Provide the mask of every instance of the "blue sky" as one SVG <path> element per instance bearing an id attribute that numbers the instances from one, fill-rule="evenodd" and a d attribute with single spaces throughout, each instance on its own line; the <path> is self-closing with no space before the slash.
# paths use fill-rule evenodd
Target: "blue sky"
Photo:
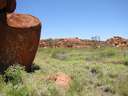
<path id="1" fill-rule="evenodd" d="M 128 0 L 16 0 L 18 1 L 17 8 L 16 12 L 20 13 L 24 13 L 31 14 L 37 17 L 41 20 L 42 24 L 42 29 L 41 38 L 57 38 L 74 37 L 85 38 L 89 39 L 94 36 L 100 36 L 102 40 L 104 40 L 111 37 L 116 35 L 126 37 L 124 38 L 128 38 Z"/>

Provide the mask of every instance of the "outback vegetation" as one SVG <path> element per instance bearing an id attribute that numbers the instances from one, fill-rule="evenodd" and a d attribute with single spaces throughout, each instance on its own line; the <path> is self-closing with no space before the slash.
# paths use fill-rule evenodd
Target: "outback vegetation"
<path id="1" fill-rule="evenodd" d="M 11 66 L 7 69 L 4 75 L 0 75 L 0 96 L 128 96 L 128 81 L 127 83 L 128 77 L 128 50 L 126 49 L 114 48 L 110 47 L 107 47 L 103 48 L 83 48 L 79 49 L 61 48 L 39 48 L 34 62 L 36 66 L 33 66 L 33 69 L 39 69 L 32 72 L 28 72 L 24 71 L 24 68 L 18 65 L 12 66 Z M 71 81 L 68 88 L 65 88 L 61 86 L 58 86 L 53 79 L 48 79 L 55 74 L 60 72 L 65 74 L 69 76 L 71 79 Z"/>
<path id="2" fill-rule="evenodd" d="M 1 40 L 0 47 L 0 96 L 128 96 L 128 48 L 128 40 L 120 37 L 119 36 L 109 39 L 105 41 L 100 41 L 100 37 L 92 37 L 92 40 L 84 40 L 77 38 L 57 39 L 53 40 L 51 39 L 45 40 L 41 40 L 39 46 L 41 47 L 38 49 L 38 44 L 40 39 L 41 27 L 42 25 L 38 18 L 31 16 L 33 15 L 15 13 L 16 5 L 16 0 L 0 0 L 0 42 Z M 33 65 L 32 63 L 34 58 L 37 50 L 38 50 L 35 60 Z M 113 8 L 107 8 L 110 9 L 118 9 L 114 6 Z M 54 6 L 59 4 L 51 4 L 50 6 L 54 5 Z M 98 6 L 98 10 L 103 9 Z M 19 62 L 21 64 L 15 64 L 15 62 Z M 104 14 L 100 15 L 105 18 Z M 41 9 L 37 6 L 36 7 L 37 9 Z M 55 11 L 60 13 L 62 11 Z M 68 10 L 68 5 L 67 8 L 63 8 Z M 90 18 L 92 19 L 93 14 Z M 74 7 L 71 8 L 75 10 Z M 83 6 L 79 8 L 84 8 Z M 98 13 L 97 11 L 93 13 Z M 71 21 L 66 19 L 65 19 L 67 21 Z M 91 9 L 90 7 L 87 9 Z M 92 25 L 96 25 L 95 23 Z M 93 28 L 92 26 L 89 28 Z"/>

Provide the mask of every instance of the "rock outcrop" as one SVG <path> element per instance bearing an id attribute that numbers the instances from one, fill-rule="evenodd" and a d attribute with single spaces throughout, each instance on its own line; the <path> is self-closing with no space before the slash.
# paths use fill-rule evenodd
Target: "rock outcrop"
<path id="1" fill-rule="evenodd" d="M 33 61 L 37 50 L 40 37 L 41 28 L 41 24 L 39 20 L 37 18 L 30 15 L 24 14 L 20 14 L 12 13 L 8 14 L 6 13 L 14 11 L 16 3 L 15 0 L 8 0 L 7 6 L 5 7 L 7 10 L 7 11 L 0 13 L 0 15 L 3 15 L 0 18 L 2 21 L 0 21 L 0 71 L 2 72 L 9 66 L 15 64 L 19 64 L 24 65 L 27 70 L 29 70 Z M 10 7 L 6 7 L 9 6 L 9 5 L 10 3 Z M 0 5 L 2 4 L 0 1 Z M 2 9 L 0 9 L 0 10 L 4 10 Z M 4 19 L 5 19 L 4 22 L 3 19 Z"/>
<path id="2" fill-rule="evenodd" d="M 62 38 L 60 39 L 54 39 L 40 40 L 40 42 L 39 46 L 41 47 L 48 48 L 46 47 L 57 48 L 81 48 L 94 47 L 95 46 L 96 47 L 101 46 L 103 42 L 91 40 L 86 40 L 88 39 L 84 40 L 77 38 Z"/>
<path id="3" fill-rule="evenodd" d="M 107 40 L 106 41 L 107 44 L 114 47 L 128 47 L 128 40 L 118 36 L 116 36 Z"/>
<path id="4" fill-rule="evenodd" d="M 107 41 L 103 41 L 89 40 L 85 39 L 73 38 L 66 38 L 62 39 L 64 38 L 58 39 L 52 39 L 40 40 L 40 42 L 39 46 L 41 47 L 48 48 L 46 47 L 57 48 L 57 47 L 64 48 L 86 48 L 90 47 L 97 48 L 109 46 L 116 47 L 122 47 L 120 48 L 124 47 L 127 48 L 128 46 L 128 40 L 124 38 L 117 36 L 115 36 L 111 38 L 106 40 Z"/>

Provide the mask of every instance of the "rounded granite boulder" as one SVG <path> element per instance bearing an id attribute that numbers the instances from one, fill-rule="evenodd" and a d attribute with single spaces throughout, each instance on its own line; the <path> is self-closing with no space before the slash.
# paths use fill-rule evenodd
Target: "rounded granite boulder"
<path id="1" fill-rule="evenodd" d="M 29 70 L 34 59 L 36 54 L 40 38 L 41 27 L 41 23 L 37 18 L 30 15 L 24 14 L 20 14 L 12 13 L 7 15 L 7 24 L 0 23 L 0 29 L 1 27 L 0 34 L 0 71 L 4 71 L 8 66 L 15 64 L 20 64 L 26 67 L 27 70 Z"/>

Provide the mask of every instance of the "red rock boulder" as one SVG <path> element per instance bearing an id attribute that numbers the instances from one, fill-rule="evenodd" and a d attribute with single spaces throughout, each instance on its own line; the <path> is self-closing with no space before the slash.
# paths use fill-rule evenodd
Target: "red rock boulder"
<path id="1" fill-rule="evenodd" d="M 16 8 L 16 0 L 0 0 L 0 9 L 5 11 L 5 12 L 9 13 L 13 12 Z"/>
<path id="2" fill-rule="evenodd" d="M 7 67 L 13 64 L 20 64 L 25 66 L 27 70 L 29 70 L 33 61 L 37 50 L 40 37 L 41 28 L 41 24 L 39 20 L 31 15 L 19 14 L 12 13 L 7 15 L 7 24 L 0 23 L 0 71 L 4 71 Z"/>

